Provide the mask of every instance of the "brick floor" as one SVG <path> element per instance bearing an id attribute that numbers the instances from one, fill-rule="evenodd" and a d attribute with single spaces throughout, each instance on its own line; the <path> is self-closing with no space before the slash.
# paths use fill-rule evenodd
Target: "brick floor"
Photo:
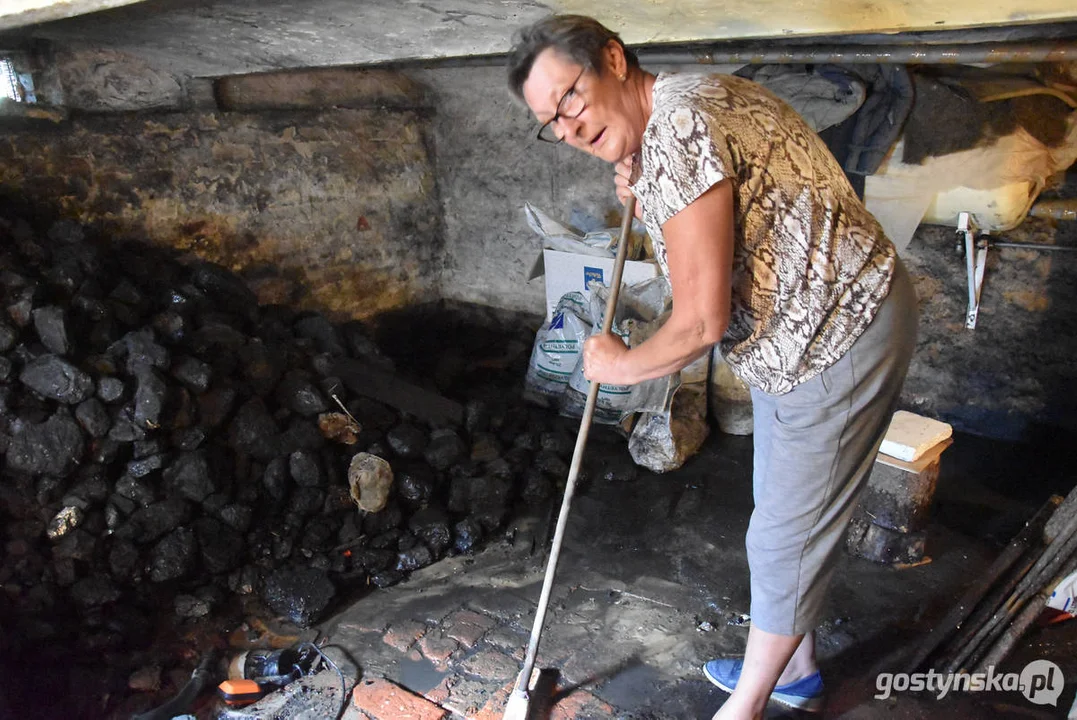
<path id="1" fill-rule="evenodd" d="M 426 627 L 424 624 L 412 621 L 404 621 L 393 625 L 383 637 L 383 641 L 388 645 L 402 652 L 405 652 L 426 633 Z"/>
<path id="2" fill-rule="evenodd" d="M 503 680 L 515 676 L 519 671 L 519 664 L 512 657 L 492 648 L 483 648 L 474 655 L 459 663 L 458 668 L 467 674 L 489 680 Z"/>
<path id="3" fill-rule="evenodd" d="M 353 691 L 353 706 L 377 720 L 441 720 L 448 715 L 447 711 L 423 697 L 412 693 L 403 688 L 383 679 L 368 679 L 360 681 Z"/>
<path id="4" fill-rule="evenodd" d="M 440 666 L 444 665 L 459 647 L 457 641 L 448 637 L 444 637 L 441 633 L 429 632 L 420 639 L 419 646 L 424 656 L 436 665 Z"/>
<path id="5" fill-rule="evenodd" d="M 495 618 L 468 610 L 462 610 L 455 613 L 446 619 L 444 634 L 448 637 L 455 639 L 466 648 L 474 647 L 486 632 L 497 626 L 498 622 Z"/>

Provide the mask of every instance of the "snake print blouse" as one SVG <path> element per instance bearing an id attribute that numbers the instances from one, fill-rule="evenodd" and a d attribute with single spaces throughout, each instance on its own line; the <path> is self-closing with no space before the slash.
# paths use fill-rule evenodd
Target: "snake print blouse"
<path id="1" fill-rule="evenodd" d="M 896 257 L 893 245 L 853 191 L 830 151 L 794 110 L 760 85 L 729 75 L 660 74 L 653 87 L 653 111 L 644 133 L 633 190 L 639 199 L 660 266 L 669 277 L 662 224 L 717 183 L 729 177 L 734 187 L 734 249 L 730 324 L 721 343 L 721 351 L 734 371 L 749 384 L 771 394 L 783 394 L 835 363 L 868 326 L 888 292 Z"/>

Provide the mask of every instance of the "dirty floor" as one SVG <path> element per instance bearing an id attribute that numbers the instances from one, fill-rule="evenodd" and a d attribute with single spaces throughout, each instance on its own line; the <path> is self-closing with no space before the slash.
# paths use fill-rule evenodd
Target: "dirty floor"
<path id="1" fill-rule="evenodd" d="M 750 607 L 743 539 L 751 509 L 751 438 L 714 434 L 681 471 L 660 476 L 632 467 L 623 439 L 603 427 L 593 432 L 537 661 L 557 687 L 544 714 L 556 719 L 685 720 L 711 717 L 727 696 L 704 680 L 699 668 L 708 658 L 742 653 L 748 629 L 736 619 Z M 1044 657 L 1059 664 L 1068 681 L 1057 706 L 1032 704 L 1017 692 L 953 693 L 939 700 L 928 694 L 896 693 L 886 700 L 875 700 L 877 673 L 900 667 L 902 658 L 1051 492 L 1065 493 L 1074 480 L 1057 472 L 1067 464 L 1051 451 L 963 436 L 945 454 L 928 550 L 932 563 L 901 571 L 846 556 L 842 559 L 817 645 L 828 694 L 827 718 L 1064 718 L 1077 689 L 1077 621 L 1031 631 L 1002 670 L 1019 671 L 1027 662 Z M 405 583 L 369 594 L 322 625 L 329 641 L 350 656 L 361 672 L 354 703 L 344 717 L 403 718 L 501 718 L 507 694 L 522 661 L 547 560 L 545 538 L 552 534 L 554 506 L 517 519 L 503 536 L 478 555 L 453 557 L 416 573 Z M 775 707 L 767 717 L 791 716 Z"/>

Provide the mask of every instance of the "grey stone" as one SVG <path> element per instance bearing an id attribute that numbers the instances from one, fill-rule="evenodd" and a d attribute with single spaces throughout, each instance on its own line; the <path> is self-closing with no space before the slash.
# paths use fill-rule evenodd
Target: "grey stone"
<path id="1" fill-rule="evenodd" d="M 34 328 L 43 345 L 52 353 L 59 355 L 66 355 L 69 351 L 69 342 L 64 310 L 60 307 L 54 306 L 46 306 L 32 310 Z"/>
<path id="2" fill-rule="evenodd" d="M 263 599 L 275 612 L 287 615 L 292 622 L 304 627 L 311 625 L 324 613 L 336 594 L 336 589 L 325 571 L 308 568 L 281 568 L 266 578 Z"/>
<path id="3" fill-rule="evenodd" d="M 8 382 L 14 369 L 14 365 L 11 360 L 4 356 L 0 356 L 0 381 Z"/>
<path id="4" fill-rule="evenodd" d="M 47 398 L 68 404 L 79 404 L 93 393 L 94 385 L 91 377 L 70 363 L 54 355 L 48 354 L 32 360 L 24 367 L 19 376 L 22 383 Z"/>

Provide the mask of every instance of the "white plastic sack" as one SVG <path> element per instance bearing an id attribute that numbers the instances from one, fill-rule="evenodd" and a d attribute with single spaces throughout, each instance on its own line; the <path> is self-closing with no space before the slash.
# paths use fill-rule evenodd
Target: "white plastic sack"
<path id="1" fill-rule="evenodd" d="M 636 347 L 657 330 L 667 316 L 671 302 L 671 292 L 668 281 L 662 276 L 640 283 L 621 287 L 617 310 L 611 332 L 624 340 L 629 347 Z M 680 383 L 678 373 L 628 386 L 603 384 L 600 388 L 595 409 L 595 421 L 604 424 L 617 424 L 628 415 L 635 412 L 661 411 L 665 407 L 672 388 Z M 590 384 L 584 375 L 581 362 L 572 374 L 561 404 L 561 414 L 577 417 L 582 414 Z M 605 286 L 595 285 L 592 291 L 590 313 L 593 320 L 592 332 L 601 332 L 609 290 Z"/>
<path id="2" fill-rule="evenodd" d="M 524 212 L 529 226 L 542 237 L 544 248 L 566 252 L 602 257 L 614 257 L 616 242 L 618 235 L 616 230 L 600 230 L 581 235 L 552 218 L 547 214 L 529 203 L 525 203 Z"/>
<path id="3" fill-rule="evenodd" d="M 586 302 L 580 293 L 569 293 L 561 298 L 550 321 L 543 324 L 537 333 L 525 380 L 524 398 L 543 407 L 559 407 L 570 378 L 580 362 L 583 342 L 591 331 L 591 318 Z"/>

